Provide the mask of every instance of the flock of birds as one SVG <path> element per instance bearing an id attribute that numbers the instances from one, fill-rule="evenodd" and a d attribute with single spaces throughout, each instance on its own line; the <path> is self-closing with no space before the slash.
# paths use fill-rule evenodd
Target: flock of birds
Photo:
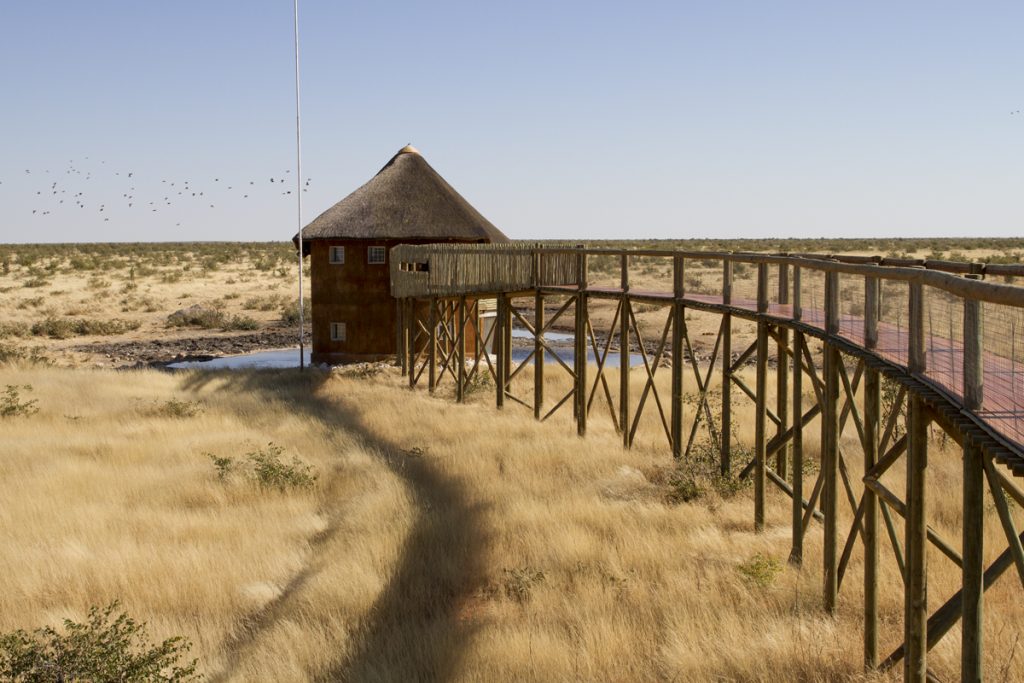
<path id="1" fill-rule="evenodd" d="M 224 193 L 231 193 L 237 199 L 245 200 L 264 191 L 268 182 L 282 196 L 292 195 L 295 190 L 279 187 L 291 179 L 291 170 L 286 170 L 280 175 L 258 180 L 248 179 L 240 182 L 224 180 L 217 177 L 198 183 L 189 180 L 161 178 L 158 185 L 153 178 L 148 180 L 149 187 L 143 188 L 144 196 L 136 189 L 142 185 L 133 170 L 114 171 L 112 175 L 121 179 L 120 197 L 111 202 L 89 193 L 89 186 L 94 176 L 94 170 L 85 170 L 90 164 L 80 164 L 70 159 L 68 166 L 54 173 L 49 169 L 23 169 L 29 183 L 39 178 L 41 183 L 35 186 L 35 200 L 30 213 L 37 217 L 47 216 L 62 208 L 90 209 L 102 215 L 105 222 L 110 221 L 111 209 L 117 208 L 154 213 L 173 207 L 176 202 L 208 203 L 209 209 L 216 209 L 214 195 L 224 198 Z M 311 184 L 311 178 L 306 178 L 302 184 L 302 192 L 307 192 Z M 108 171 L 104 189 L 104 194 L 110 191 L 110 175 Z M 295 188 L 295 181 L 284 187 Z M 100 161 L 99 166 L 106 166 L 106 161 Z"/>

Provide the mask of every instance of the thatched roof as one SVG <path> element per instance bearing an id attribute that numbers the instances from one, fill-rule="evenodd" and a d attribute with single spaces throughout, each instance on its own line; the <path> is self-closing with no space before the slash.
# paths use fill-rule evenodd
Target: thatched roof
<path id="1" fill-rule="evenodd" d="M 437 173 L 413 146 L 405 146 L 369 181 L 323 213 L 303 229 L 303 240 L 344 239 L 397 239 L 472 242 L 505 242 L 509 239 L 473 207 Z M 297 244 L 298 235 L 292 239 Z"/>

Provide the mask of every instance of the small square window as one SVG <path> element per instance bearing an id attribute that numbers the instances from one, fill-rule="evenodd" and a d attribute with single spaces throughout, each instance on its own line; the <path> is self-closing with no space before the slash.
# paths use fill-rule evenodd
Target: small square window
<path id="1" fill-rule="evenodd" d="M 381 246 L 370 246 L 368 249 L 368 264 L 384 264 L 385 262 L 386 254 L 385 247 Z"/>
<path id="2" fill-rule="evenodd" d="M 332 322 L 330 327 L 331 341 L 339 341 L 343 342 L 346 341 L 346 323 L 340 322 Z"/>
<path id="3" fill-rule="evenodd" d="M 345 260 L 345 246 L 331 246 L 329 249 L 329 262 L 332 264 L 344 264 Z"/>

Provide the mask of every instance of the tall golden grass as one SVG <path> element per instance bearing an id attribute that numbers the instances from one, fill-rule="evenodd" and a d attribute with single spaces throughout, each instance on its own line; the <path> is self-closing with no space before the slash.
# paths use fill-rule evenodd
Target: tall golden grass
<path id="1" fill-rule="evenodd" d="M 802 568 L 787 566 L 789 502 L 772 490 L 766 533 L 754 534 L 749 490 L 727 497 L 713 491 L 692 503 L 669 503 L 667 477 L 672 464 L 656 417 L 645 416 L 636 448 L 626 452 L 596 405 L 587 439 L 576 438 L 567 408 L 543 425 L 518 406 L 494 410 L 492 393 L 479 390 L 465 406 L 450 402 L 450 383 L 434 394 L 408 390 L 393 368 L 371 377 L 313 371 L 190 373 L 75 371 L 30 367 L 0 367 L 0 384 L 32 385 L 39 413 L 1 420 L 0 491 L 0 631 L 83 617 L 89 606 L 120 599 L 126 611 L 148 622 L 154 639 L 180 634 L 191 639 L 202 670 L 212 681 L 536 681 L 893 680 L 899 672 L 865 675 L 861 663 L 861 566 L 856 552 L 834 618 L 820 611 L 820 525 L 811 525 Z M 271 441 L 315 467 L 320 479 L 309 491 L 263 490 L 239 477 L 222 483 L 206 453 L 238 457 Z M 986 668 L 994 680 L 1024 679 L 1017 643 L 1024 610 L 1016 577 L 1006 575 L 988 592 L 986 608 Z M 936 442 L 930 523 L 955 542 L 959 532 L 959 457 Z M 882 553 L 883 651 L 900 641 L 902 593 L 891 552 Z M 959 585 L 959 569 L 932 552 L 930 595 L 933 608 Z M 931 668 L 942 678 L 957 677 L 959 632 L 955 629 L 932 653 Z M 162 408 L 171 400 L 197 402 L 202 413 L 178 418 Z M 751 441 L 753 422 L 737 401 L 738 441 Z M 990 556 L 1004 546 L 992 513 L 986 539 Z M 855 481 L 857 453 L 849 433 L 845 440 Z M 550 396 L 566 383 L 552 371 Z M 900 473 L 894 470 L 885 481 L 900 491 Z M 635 397 L 644 379 L 634 370 Z M 528 395 L 528 378 L 515 389 Z"/>

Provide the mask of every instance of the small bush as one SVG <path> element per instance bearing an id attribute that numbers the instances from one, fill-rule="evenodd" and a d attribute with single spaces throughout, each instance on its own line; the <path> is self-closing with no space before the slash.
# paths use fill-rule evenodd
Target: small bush
<path id="1" fill-rule="evenodd" d="M 265 447 L 247 453 L 244 462 L 240 463 L 229 457 L 221 457 L 211 453 L 204 453 L 213 463 L 219 480 L 226 481 L 237 471 L 251 482 L 264 489 L 276 489 L 282 492 L 292 489 L 310 489 L 319 477 L 310 466 L 293 456 L 289 464 L 280 459 L 285 449 L 271 442 Z"/>
<path id="2" fill-rule="evenodd" d="M 259 328 L 259 323 L 253 317 L 236 315 L 226 321 L 224 327 L 225 330 L 255 330 Z"/>
<path id="3" fill-rule="evenodd" d="M 107 320 L 63 318 L 50 317 L 31 326 L 31 333 L 36 336 L 45 336 L 56 339 L 64 339 L 76 336 L 101 335 L 117 335 L 138 329 L 141 325 L 140 321 L 127 320 L 116 318 Z"/>
<path id="4" fill-rule="evenodd" d="M 10 344 L 0 344 L 0 364 L 17 363 L 27 363 L 37 365 L 51 365 L 54 361 L 45 355 L 43 347 L 34 347 L 30 350 L 26 350 Z"/>
<path id="5" fill-rule="evenodd" d="M 154 409 L 153 414 L 157 416 L 176 418 L 191 418 L 200 415 L 203 411 L 201 405 L 197 402 L 174 399 L 169 399 Z"/>
<path id="6" fill-rule="evenodd" d="M 24 310 L 30 308 L 39 308 L 44 304 L 45 300 L 43 296 L 39 296 L 21 300 L 17 305 L 18 310 Z"/>
<path id="7" fill-rule="evenodd" d="M 205 329 L 223 328 L 227 320 L 225 314 L 219 310 L 198 305 L 195 305 L 187 309 L 180 310 L 167 317 L 167 325 L 171 327 L 197 327 Z"/>
<path id="8" fill-rule="evenodd" d="M 90 682 L 118 681 L 127 683 L 160 682 L 175 683 L 201 680 L 196 673 L 196 660 L 186 663 L 179 661 L 190 649 L 190 642 L 181 637 L 168 638 L 156 646 L 147 641 L 145 623 L 136 622 L 124 613 L 114 616 L 120 604 L 115 602 L 103 609 L 91 607 L 86 623 L 78 623 L 66 618 L 62 633 L 49 625 L 30 632 L 21 629 L 0 635 L 0 679 L 27 683 Z"/>
<path id="9" fill-rule="evenodd" d="M 206 453 L 205 455 L 210 458 L 217 472 L 217 476 L 220 481 L 226 481 L 234 469 L 235 463 L 233 459 L 229 457 L 220 457 L 212 453 Z"/>
<path id="10" fill-rule="evenodd" d="M 737 566 L 737 570 L 746 582 L 754 586 L 765 588 L 771 585 L 782 571 L 782 567 L 779 561 L 771 557 L 759 553 Z"/>
<path id="11" fill-rule="evenodd" d="M 530 599 L 533 587 L 545 581 L 544 571 L 534 569 L 530 567 L 523 568 L 503 569 L 503 586 L 506 597 L 517 603 L 525 603 Z"/>
<path id="12" fill-rule="evenodd" d="M 0 417 L 28 416 L 38 412 L 38 399 L 22 400 L 20 393 L 23 390 L 27 392 L 32 391 L 32 385 L 6 385 L 5 392 L 0 398 Z"/>
<path id="13" fill-rule="evenodd" d="M 252 473 L 261 487 L 276 488 L 281 491 L 291 488 L 311 488 L 318 476 L 312 473 L 312 468 L 293 456 L 291 464 L 283 463 L 279 457 L 283 452 L 283 448 L 270 442 L 266 448 L 250 452 L 246 456 L 252 468 Z"/>
<path id="14" fill-rule="evenodd" d="M 296 297 L 292 302 L 282 305 L 281 312 L 281 322 L 286 325 L 295 325 L 299 323 L 298 300 Z M 303 300 L 303 311 L 304 323 L 309 324 L 312 320 L 311 305 L 311 301 L 308 297 Z"/>
<path id="15" fill-rule="evenodd" d="M 6 322 L 0 321 L 0 339 L 11 337 L 27 337 L 30 333 L 30 328 L 26 323 L 16 322 Z"/>

